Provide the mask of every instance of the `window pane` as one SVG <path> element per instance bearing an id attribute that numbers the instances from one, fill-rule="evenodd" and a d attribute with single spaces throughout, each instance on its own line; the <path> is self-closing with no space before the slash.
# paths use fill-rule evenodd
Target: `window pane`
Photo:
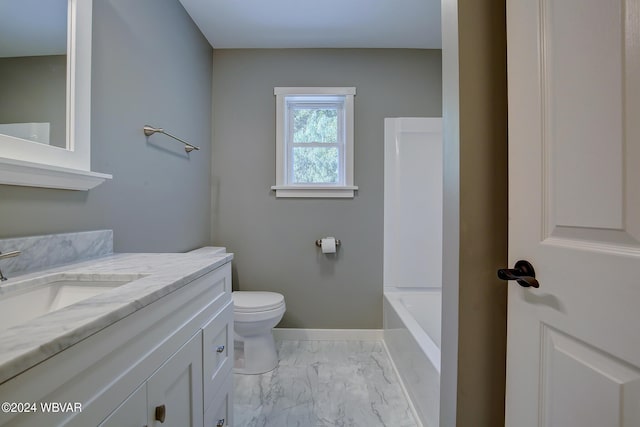
<path id="1" fill-rule="evenodd" d="M 326 183 L 337 184 L 339 180 L 338 170 L 339 156 L 337 147 L 293 147 L 293 183 Z"/>
<path id="2" fill-rule="evenodd" d="M 293 110 L 293 143 L 320 142 L 337 143 L 338 113 L 335 108 L 317 109 L 318 108 L 298 109 Z"/>

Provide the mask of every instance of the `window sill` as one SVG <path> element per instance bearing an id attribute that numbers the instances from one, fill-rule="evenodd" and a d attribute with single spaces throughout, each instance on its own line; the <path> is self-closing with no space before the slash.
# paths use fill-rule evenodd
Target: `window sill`
<path id="1" fill-rule="evenodd" d="M 270 188 L 275 191 L 277 198 L 354 198 L 354 192 L 359 188 L 355 186 L 295 186 L 275 185 Z"/>

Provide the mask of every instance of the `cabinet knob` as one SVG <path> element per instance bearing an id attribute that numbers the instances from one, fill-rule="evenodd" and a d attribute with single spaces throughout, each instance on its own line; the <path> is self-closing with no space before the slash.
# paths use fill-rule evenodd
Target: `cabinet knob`
<path id="1" fill-rule="evenodd" d="M 155 420 L 159 421 L 160 423 L 164 423 L 166 414 L 166 408 L 164 404 L 163 405 L 157 406 L 155 409 Z"/>
<path id="2" fill-rule="evenodd" d="M 216 425 L 216 427 L 223 427 L 225 422 L 225 419 L 220 419 Z"/>
<path id="3" fill-rule="evenodd" d="M 217 353 L 222 353 L 224 351 L 225 347 L 224 345 L 220 345 L 222 346 L 218 346 L 216 350 Z"/>

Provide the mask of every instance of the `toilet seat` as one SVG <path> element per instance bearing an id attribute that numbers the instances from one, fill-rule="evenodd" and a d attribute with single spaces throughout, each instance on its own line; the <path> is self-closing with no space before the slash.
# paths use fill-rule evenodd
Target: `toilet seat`
<path id="1" fill-rule="evenodd" d="M 235 313 L 254 313 L 276 311 L 284 306 L 284 296 L 278 293 L 273 292 L 253 291 L 239 291 L 232 293 Z"/>

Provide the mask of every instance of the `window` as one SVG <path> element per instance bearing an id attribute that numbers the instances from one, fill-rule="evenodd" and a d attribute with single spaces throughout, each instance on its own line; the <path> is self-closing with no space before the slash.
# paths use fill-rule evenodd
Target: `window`
<path id="1" fill-rule="evenodd" d="M 276 98 L 276 184 L 272 187 L 276 192 L 276 197 L 352 197 L 357 188 L 353 184 L 353 100 L 356 89 L 352 87 L 334 88 L 310 87 L 304 88 L 278 87 L 273 90 Z"/>

